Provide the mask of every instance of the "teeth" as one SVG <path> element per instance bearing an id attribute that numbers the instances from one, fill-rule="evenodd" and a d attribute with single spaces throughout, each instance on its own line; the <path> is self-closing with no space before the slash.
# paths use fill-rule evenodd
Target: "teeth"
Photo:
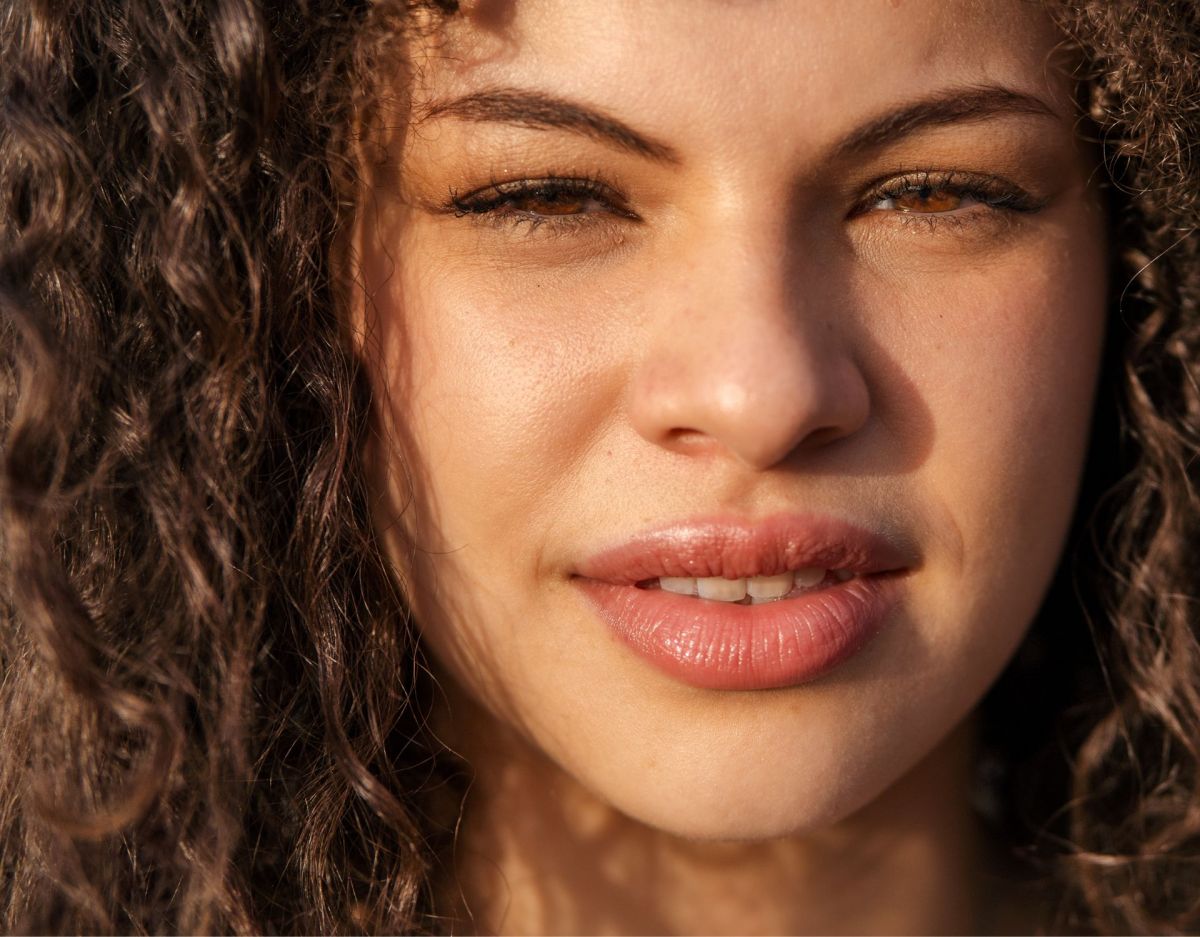
<path id="1" fill-rule="evenodd" d="M 666 591 L 683 595 L 696 595 L 696 590 L 697 579 L 688 577 L 660 577 L 659 582 L 660 588 Z"/>
<path id="2" fill-rule="evenodd" d="M 775 599 L 780 598 L 792 591 L 795 578 L 794 573 L 788 572 L 775 576 L 769 576 L 753 577 L 746 580 L 746 592 L 753 599 Z"/>
<path id="3" fill-rule="evenodd" d="M 700 598 L 731 602 L 741 601 L 746 595 L 746 579 L 731 580 L 717 577 L 696 579 L 697 592 Z"/>
<path id="4" fill-rule="evenodd" d="M 794 575 L 796 586 L 803 588 L 811 587 L 818 584 L 825 578 L 826 570 L 822 568 L 805 568 L 796 571 Z"/>
<path id="5" fill-rule="evenodd" d="M 719 577 L 694 578 L 690 577 L 662 577 L 657 581 L 661 590 L 677 594 L 727 602 L 740 602 L 749 597 L 752 604 L 775 600 L 785 597 L 796 588 L 811 588 L 825 580 L 827 573 L 831 572 L 838 582 L 844 582 L 854 577 L 853 573 L 846 570 L 829 570 L 813 567 L 771 576 L 761 576 L 732 580 Z"/>

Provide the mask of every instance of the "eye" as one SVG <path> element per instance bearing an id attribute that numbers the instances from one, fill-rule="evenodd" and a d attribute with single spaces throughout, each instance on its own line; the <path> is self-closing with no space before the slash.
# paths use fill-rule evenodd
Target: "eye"
<path id="1" fill-rule="evenodd" d="M 973 214 L 987 215 L 999 212 L 1032 212 L 1042 207 L 1042 203 L 1016 184 L 995 176 L 958 172 L 920 171 L 890 178 L 877 185 L 860 204 L 855 213 L 883 212 L 922 217 L 931 221 L 938 217 L 952 216 L 963 221 Z"/>
<path id="2" fill-rule="evenodd" d="M 585 224 L 613 218 L 638 220 L 615 189 L 596 179 L 582 178 L 562 178 L 550 176 L 542 179 L 526 179 L 495 183 L 464 195 L 451 192 L 448 208 L 459 217 L 471 216 L 478 220 L 503 224 L 528 224 L 535 228 L 548 223 L 558 226 Z"/>
<path id="3" fill-rule="evenodd" d="M 891 210 L 903 212 L 928 213 L 942 214 L 957 211 L 979 202 L 965 192 L 925 185 L 880 200 L 875 206 L 875 210 Z"/>

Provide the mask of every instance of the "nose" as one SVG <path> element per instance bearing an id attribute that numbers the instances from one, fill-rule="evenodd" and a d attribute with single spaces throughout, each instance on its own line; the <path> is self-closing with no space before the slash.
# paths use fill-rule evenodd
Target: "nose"
<path id="1" fill-rule="evenodd" d="M 649 297 L 648 332 L 631 386 L 630 418 L 642 438 L 679 452 L 719 451 L 756 470 L 768 469 L 798 452 L 815 450 L 852 435 L 867 422 L 870 410 L 869 384 L 855 359 L 852 335 L 830 304 L 831 284 L 815 270 L 804 271 L 802 262 L 789 257 L 784 240 L 727 232 L 687 254 L 676 254 L 675 275 L 660 275 L 654 295 Z"/>

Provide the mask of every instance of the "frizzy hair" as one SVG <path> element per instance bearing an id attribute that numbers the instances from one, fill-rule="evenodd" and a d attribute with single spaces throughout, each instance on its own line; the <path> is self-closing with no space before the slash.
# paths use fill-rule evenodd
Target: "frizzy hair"
<path id="1" fill-rule="evenodd" d="M 401 5 L 322 2 L 262 5 L 246 0 L 173 4 L 58 0 L 4 5 L 0 31 L 4 106 L 0 156 L 0 293 L 6 333 L 6 432 L 3 468 L 5 599 L 0 810 L 4 929 L 155 931 L 357 930 L 411 925 L 425 873 L 427 835 L 409 802 L 418 785 L 400 767 L 422 765 L 413 639 L 371 533 L 357 454 L 368 426 L 366 385 L 345 340 L 327 254 L 349 189 L 350 127 L 367 118 L 355 74 L 392 66 L 383 43 L 401 34 L 408 11 Z"/>
<path id="2" fill-rule="evenodd" d="M 418 4 L 379 2 L 23 0 L 0 6 L 0 287 L 2 582 L 0 598 L 0 926 L 9 931 L 406 931 L 437 928 L 427 883 L 445 849 L 438 800 L 454 781 L 423 723 L 431 702 L 413 626 L 373 535 L 360 455 L 370 429 L 368 386 L 348 340 L 330 247 L 354 209 L 355 129 L 372 125 L 375 75 L 404 76 L 399 44 Z M 1087 111 L 1111 176 L 1114 288 L 1100 437 L 1119 452 L 1083 505 L 1074 569 L 1099 654 L 1071 657 L 1081 676 L 1102 676 L 1093 705 L 1065 707 L 1066 782 L 1044 799 L 1063 926 L 1121 932 L 1200 929 L 1200 652 L 1196 640 L 1200 537 L 1196 482 L 1200 451 L 1200 248 L 1193 233 L 1200 219 L 1200 24 L 1195 3 L 1105 1 L 1053 8 L 1079 50 Z"/>
<path id="3" fill-rule="evenodd" d="M 1093 124 L 1111 183 L 1113 262 L 1108 365 L 1101 394 L 1116 417 L 1094 444 L 1112 444 L 1112 453 L 1095 453 L 1098 460 L 1112 457 L 1116 482 L 1097 498 L 1081 557 L 1088 565 L 1079 572 L 1099 659 L 1104 691 L 1093 710 L 1084 709 L 1080 742 L 1070 756 L 1064 877 L 1075 908 L 1063 922 L 1085 930 L 1149 933 L 1198 930 L 1200 918 L 1200 491 L 1200 150 L 1200 6 L 1193 2 L 1063 4 L 1058 20 L 1083 52 L 1087 116 Z"/>

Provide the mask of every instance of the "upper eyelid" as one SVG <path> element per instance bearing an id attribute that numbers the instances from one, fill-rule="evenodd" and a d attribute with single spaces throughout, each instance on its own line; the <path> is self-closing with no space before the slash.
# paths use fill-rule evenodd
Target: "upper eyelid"
<path id="1" fill-rule="evenodd" d="M 508 180 L 494 180 L 485 185 L 464 193 L 451 189 L 451 196 L 461 201 L 484 198 L 490 193 L 506 196 L 518 195 L 542 188 L 560 187 L 564 189 L 572 189 L 582 192 L 613 195 L 619 198 L 623 198 L 614 188 L 600 179 L 586 176 L 558 176 L 549 174 L 541 177 L 527 177 Z"/>
<path id="2" fill-rule="evenodd" d="M 643 220 L 628 204 L 621 190 L 595 175 L 562 176 L 548 173 L 541 176 L 491 181 L 464 194 L 452 188 L 443 209 L 460 215 L 470 215 L 477 221 L 507 219 L 513 220 L 528 219 L 535 222 L 535 227 L 545 224 L 559 225 L 598 221 L 604 213 L 635 222 Z M 996 209 L 1036 210 L 1045 204 L 1015 182 L 995 174 L 971 170 L 914 168 L 894 171 L 878 177 L 859 189 L 859 194 L 849 209 L 847 220 L 865 214 L 879 201 L 922 186 L 963 191 L 969 194 L 986 194 L 980 200 L 986 208 Z M 537 194 L 539 189 L 555 189 L 596 199 L 609 207 L 607 212 L 582 212 L 556 215 L 517 210 L 505 211 L 505 202 Z"/>
<path id="3" fill-rule="evenodd" d="M 925 185 L 936 184 L 945 187 L 968 188 L 974 185 L 981 187 L 1009 188 L 1024 191 L 1021 187 L 997 174 L 958 169 L 936 170 L 924 168 L 894 170 L 857 187 L 865 199 L 906 182 Z M 517 195 L 542 187 L 560 186 L 565 189 L 574 189 L 592 194 L 611 196 L 616 201 L 625 202 L 626 198 L 616 187 L 597 177 L 587 176 L 562 176 L 549 174 L 542 176 L 493 181 L 465 192 L 453 187 L 449 192 L 450 199 L 458 201 L 481 200 L 491 192 L 501 196 Z"/>
<path id="4" fill-rule="evenodd" d="M 1045 201 L 1036 197 L 1022 186 L 1002 176 L 990 173 L 962 170 L 936 170 L 918 169 L 892 173 L 874 180 L 865 187 L 865 194 L 855 202 L 851 213 L 856 214 L 875 201 L 923 186 L 960 191 L 974 194 L 985 193 L 1002 199 L 1010 198 L 1012 203 L 1009 207 L 1024 206 L 1030 208 L 1040 207 Z M 994 200 L 990 205 L 997 207 Z"/>
<path id="5" fill-rule="evenodd" d="M 464 194 L 452 190 L 446 208 L 458 214 L 477 215 L 481 216 L 503 208 L 506 201 L 537 193 L 539 189 L 559 188 L 565 193 L 594 198 L 606 204 L 613 215 L 631 221 L 642 221 L 641 217 L 629 208 L 625 196 L 616 188 L 598 177 L 546 175 L 542 177 L 495 181 Z M 581 220 L 577 215 L 545 216 L 544 221 L 555 223 L 567 223 Z"/>
<path id="6" fill-rule="evenodd" d="M 1012 184 L 998 176 L 985 173 L 970 172 L 956 169 L 948 170 L 913 169 L 894 172 L 876 179 L 864 187 L 864 198 L 870 198 L 886 192 L 926 186 L 948 188 L 969 188 L 973 185 L 979 188 L 988 186 L 1011 187 Z"/>

